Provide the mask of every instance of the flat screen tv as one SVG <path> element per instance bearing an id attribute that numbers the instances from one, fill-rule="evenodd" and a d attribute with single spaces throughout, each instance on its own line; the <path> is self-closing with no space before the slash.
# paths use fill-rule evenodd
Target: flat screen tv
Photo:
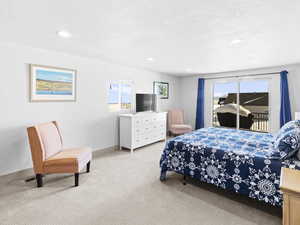
<path id="1" fill-rule="evenodd" d="M 156 95 L 154 94 L 136 94 L 136 112 L 155 111 L 156 111 Z"/>

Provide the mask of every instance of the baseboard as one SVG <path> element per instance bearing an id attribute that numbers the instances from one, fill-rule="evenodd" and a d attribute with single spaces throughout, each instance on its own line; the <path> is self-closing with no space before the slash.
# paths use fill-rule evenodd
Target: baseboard
<path id="1" fill-rule="evenodd" d="M 92 154 L 94 158 L 100 157 L 102 155 L 107 152 L 118 150 L 119 150 L 119 146 L 115 145 L 117 146 L 114 146 L 102 149 L 96 150 L 93 151 Z"/>
<path id="2" fill-rule="evenodd" d="M 33 168 L 28 168 L 6 174 L 0 175 L 0 182 L 2 181 L 11 180 L 23 178 L 24 180 L 34 175 Z M 110 147 L 97 150 L 95 150 L 92 152 L 93 158 L 95 158 L 99 157 L 107 152 L 108 152 L 120 149 L 119 148 L 119 146 L 114 146 Z"/>

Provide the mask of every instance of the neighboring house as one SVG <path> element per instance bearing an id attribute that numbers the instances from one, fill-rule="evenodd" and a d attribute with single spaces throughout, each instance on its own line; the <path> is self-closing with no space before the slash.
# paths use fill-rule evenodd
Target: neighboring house
<path id="1" fill-rule="evenodd" d="M 261 92 L 257 93 L 240 93 L 239 96 L 239 101 L 240 105 L 246 108 L 252 112 L 253 113 L 268 113 L 269 103 L 269 97 L 267 92 Z M 220 98 L 220 103 L 225 104 L 236 103 L 237 96 L 236 93 L 229 93 L 227 98 L 225 99 L 221 99 L 223 100 L 222 102 Z"/>

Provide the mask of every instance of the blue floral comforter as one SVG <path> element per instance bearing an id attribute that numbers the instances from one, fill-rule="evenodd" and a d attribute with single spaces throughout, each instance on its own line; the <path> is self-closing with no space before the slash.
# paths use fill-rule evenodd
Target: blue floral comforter
<path id="1" fill-rule="evenodd" d="M 296 169 L 300 169 L 300 162 L 294 159 L 282 161 L 272 156 L 278 150 L 274 148 L 274 138 L 272 134 L 221 128 L 211 128 L 205 128 L 180 136 L 168 140 L 160 160 L 161 174 L 161 180 L 166 179 L 166 171 L 172 171 L 189 176 L 225 189 L 230 189 L 238 193 L 246 195 L 252 198 L 260 200 L 275 206 L 282 206 L 282 194 L 279 188 L 281 167 L 287 167 Z"/>

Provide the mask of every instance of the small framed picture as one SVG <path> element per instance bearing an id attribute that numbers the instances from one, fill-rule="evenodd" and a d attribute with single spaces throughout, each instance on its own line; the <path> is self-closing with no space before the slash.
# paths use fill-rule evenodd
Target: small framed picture
<path id="1" fill-rule="evenodd" d="M 155 81 L 153 84 L 153 93 L 158 95 L 160 98 L 161 99 L 168 99 L 169 97 L 169 83 L 165 82 L 161 82 Z"/>
<path id="2" fill-rule="evenodd" d="M 76 101 L 76 70 L 54 67 L 30 64 L 30 101 L 34 102 L 39 101 Z"/>

